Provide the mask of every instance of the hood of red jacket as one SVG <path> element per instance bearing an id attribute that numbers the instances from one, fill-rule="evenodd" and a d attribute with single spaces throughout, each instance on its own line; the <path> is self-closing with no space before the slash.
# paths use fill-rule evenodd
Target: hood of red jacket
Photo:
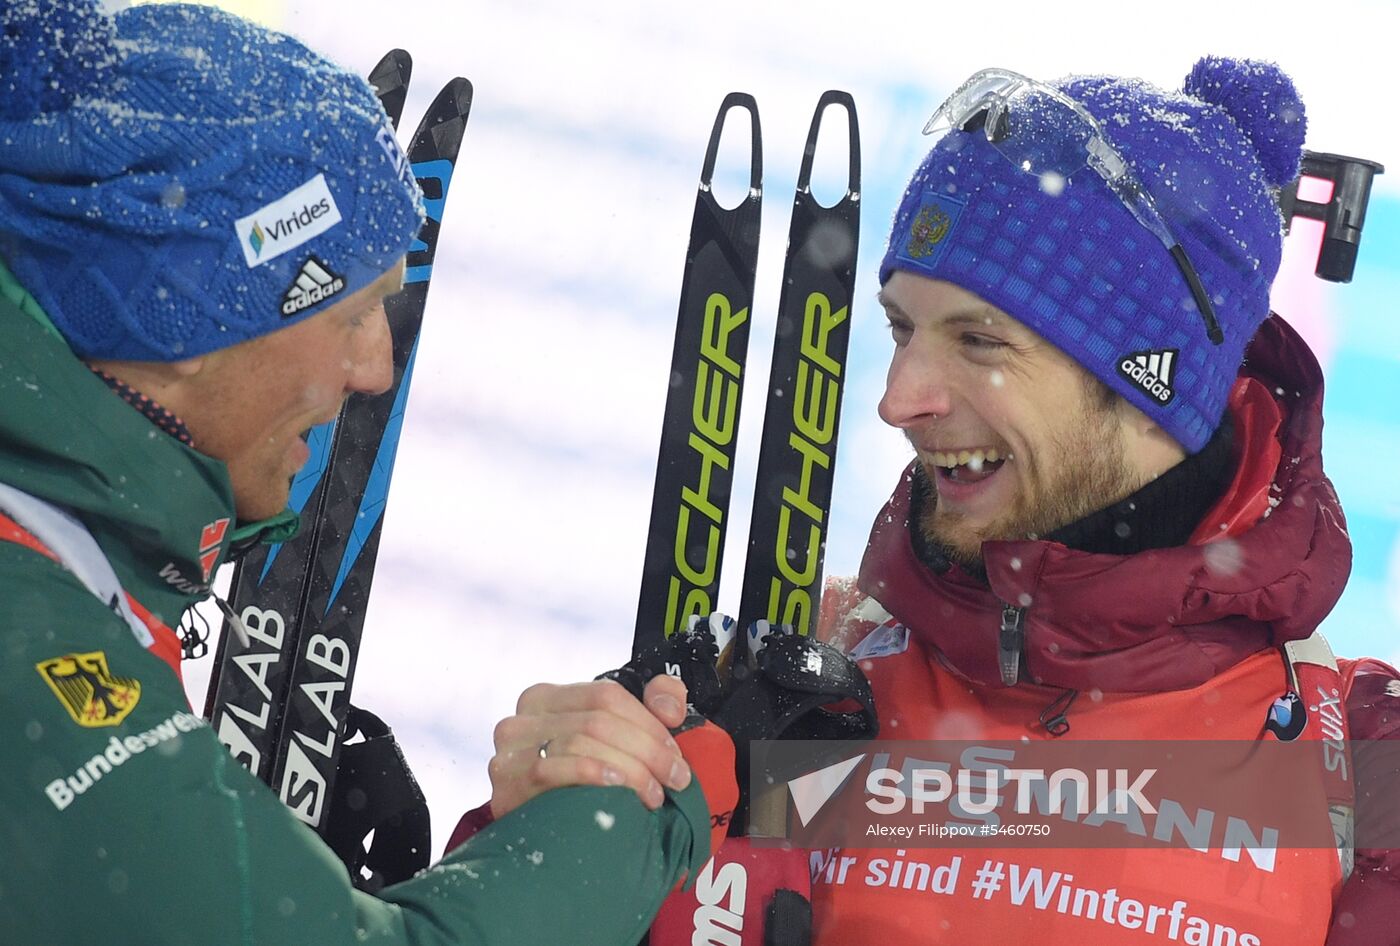
<path id="1" fill-rule="evenodd" d="M 917 559 L 909 536 L 912 463 L 877 519 L 861 569 L 860 586 L 963 677 L 991 686 L 1004 686 L 998 661 L 998 638 L 1005 606 L 1024 608 L 1025 639 L 1019 679 L 1052 686 L 1111 692 L 1152 692 L 1195 687 L 1259 650 L 1309 636 L 1338 600 L 1350 572 L 1351 548 L 1338 498 L 1321 465 L 1322 374 L 1314 356 L 1293 329 L 1275 315 L 1263 325 L 1250 345 L 1229 405 L 1236 427 L 1236 472 L 1232 484 L 1187 545 L 1124 556 L 1080 552 L 1051 541 L 1001 541 L 984 543 L 985 584 L 955 566 L 940 574 Z"/>

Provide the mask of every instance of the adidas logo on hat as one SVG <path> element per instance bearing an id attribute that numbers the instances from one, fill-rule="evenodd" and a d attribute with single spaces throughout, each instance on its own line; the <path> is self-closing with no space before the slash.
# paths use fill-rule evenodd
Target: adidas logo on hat
<path id="1" fill-rule="evenodd" d="M 345 287 L 344 278 L 330 271 L 323 262 L 312 256 L 307 258 L 293 283 L 285 293 L 281 306 L 281 311 L 284 316 L 292 316 L 341 292 Z"/>
<path id="2" fill-rule="evenodd" d="M 1170 403 L 1176 394 L 1171 387 L 1178 349 L 1157 351 L 1140 351 L 1125 356 L 1118 365 L 1119 373 L 1139 387 L 1151 397 L 1163 405 Z"/>

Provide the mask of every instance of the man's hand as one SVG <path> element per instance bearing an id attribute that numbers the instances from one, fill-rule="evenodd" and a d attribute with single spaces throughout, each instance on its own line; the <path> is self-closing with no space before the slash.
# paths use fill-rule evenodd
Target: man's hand
<path id="1" fill-rule="evenodd" d="M 647 807 L 656 810 L 664 801 L 663 785 L 678 790 L 688 786 L 692 774 L 668 728 L 679 726 L 685 719 L 686 689 L 682 681 L 662 674 L 648 683 L 641 703 L 613 680 L 565 685 L 538 684 L 526 690 L 519 699 L 515 715 L 500 721 L 492 735 L 496 751 L 487 768 L 492 785 L 491 812 L 496 819 L 546 790 L 573 785 L 622 785 L 632 788 Z"/>

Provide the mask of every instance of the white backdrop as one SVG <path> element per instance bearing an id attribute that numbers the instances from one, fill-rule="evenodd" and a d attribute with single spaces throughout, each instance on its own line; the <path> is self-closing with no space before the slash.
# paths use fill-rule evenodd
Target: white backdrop
<path id="1" fill-rule="evenodd" d="M 1309 147 L 1397 162 L 1400 152 L 1389 69 L 1400 9 L 1394 2 L 1337 2 L 1320 18 L 1302 3 L 1249 4 L 1194 0 L 1132 8 L 1082 2 L 943 5 L 890 2 L 663 2 L 265 0 L 222 4 L 302 37 L 347 65 L 366 71 L 392 45 L 412 51 L 416 70 L 404 127 L 410 129 L 437 88 L 454 73 L 471 78 L 477 94 L 450 199 L 391 496 L 356 685 L 356 699 L 394 724 L 433 806 L 438 849 L 461 811 L 487 799 L 491 729 L 529 682 L 585 679 L 626 660 L 631 637 L 683 258 L 703 148 L 719 102 L 731 89 L 752 92 L 760 105 L 766 173 L 764 227 L 723 605 L 735 606 L 749 511 L 743 484 L 752 478 L 790 198 L 812 109 L 825 88 L 850 90 L 859 108 L 865 168 L 861 264 L 827 574 L 854 572 L 870 522 L 908 456 L 902 440 L 874 417 L 889 345 L 875 297 L 874 270 L 895 201 L 924 147 L 917 131 L 942 96 L 974 69 L 996 64 L 1046 78 L 1069 72 L 1128 73 L 1174 87 L 1203 53 L 1275 59 L 1295 78 L 1309 110 Z M 1307 277 L 1307 250 L 1291 249 L 1288 307 L 1326 359 L 1347 342 L 1340 318 L 1357 287 L 1331 287 Z M 1354 645 L 1389 656 L 1400 616 L 1391 581 L 1367 592 L 1391 597 L 1388 612 Z M 844 179 L 842 140 L 822 142 L 826 179 Z M 1400 456 L 1391 437 L 1362 444 L 1366 464 Z M 1376 500 L 1378 522 L 1400 522 L 1400 507 L 1384 489 Z M 209 661 L 188 668 L 194 703 L 201 707 Z M 1399 193 L 1399 164 L 1377 187 L 1386 202 Z M 1384 246 L 1374 231 L 1400 222 L 1375 210 L 1367 239 Z M 1386 341 L 1400 359 L 1400 331 Z"/>

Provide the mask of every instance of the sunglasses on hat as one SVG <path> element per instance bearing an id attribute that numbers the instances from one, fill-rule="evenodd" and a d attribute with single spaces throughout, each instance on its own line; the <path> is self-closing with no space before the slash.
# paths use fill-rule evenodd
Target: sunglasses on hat
<path id="1" fill-rule="evenodd" d="M 1139 223 L 1157 238 L 1175 261 L 1187 283 L 1211 341 L 1220 345 L 1224 338 L 1210 300 L 1190 259 L 1125 159 L 1111 144 L 1098 121 L 1085 107 L 1055 87 L 1008 70 L 992 68 L 979 71 L 966 80 L 933 114 L 922 131 L 940 138 L 955 130 L 965 132 L 982 131 L 991 146 L 1025 173 L 1037 176 L 1044 191 L 1056 194 L 1073 175 L 1087 167 L 1094 171 Z"/>

